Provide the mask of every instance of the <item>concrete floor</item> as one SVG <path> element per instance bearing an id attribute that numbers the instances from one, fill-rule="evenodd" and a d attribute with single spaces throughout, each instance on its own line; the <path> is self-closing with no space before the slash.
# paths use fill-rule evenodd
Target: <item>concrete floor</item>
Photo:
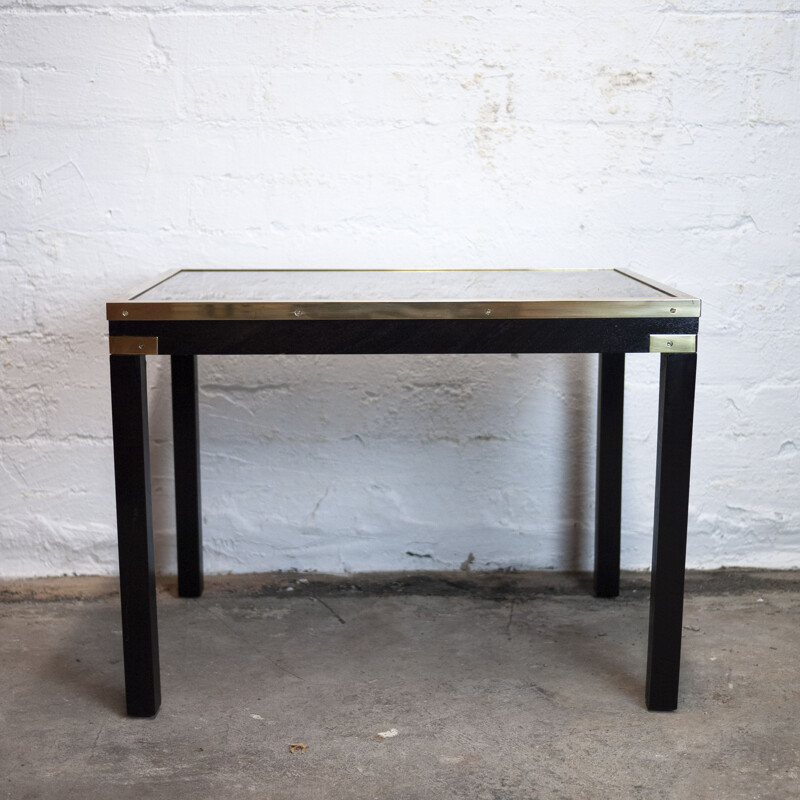
<path id="1" fill-rule="evenodd" d="M 0 797 L 12 800 L 55 798 L 283 799 L 444 798 L 569 800 L 615 798 L 800 798 L 800 573 L 734 571 L 688 575 L 680 708 L 676 713 L 648 714 L 643 705 L 648 596 L 646 575 L 624 575 L 623 596 L 613 601 L 593 599 L 585 579 L 553 574 L 430 574 L 354 576 L 348 579 L 283 574 L 210 579 L 202 600 L 179 600 L 170 581 L 158 588 L 163 704 L 156 720 L 137 720 L 124 717 L 119 611 L 115 580 L 67 579 L 0 584 Z M 290 753 L 290 743 L 307 744 L 306 752 Z M 396 728 L 396 737 L 381 739 L 377 733 Z"/>

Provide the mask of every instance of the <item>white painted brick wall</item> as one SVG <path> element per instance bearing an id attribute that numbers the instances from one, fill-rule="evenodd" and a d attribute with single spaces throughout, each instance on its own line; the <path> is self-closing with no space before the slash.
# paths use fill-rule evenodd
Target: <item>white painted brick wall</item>
<path id="1" fill-rule="evenodd" d="M 800 376 L 800 3 L 788 0 L 709 0 L 479 3 L 474 0 L 358 0 L 354 2 L 104 0 L 0 0 L 0 184 L 1 356 L 0 576 L 115 572 L 116 556 L 104 301 L 165 269 L 184 266 L 395 267 L 433 266 L 630 267 L 704 298 L 688 562 L 693 568 L 725 565 L 800 566 L 799 382 Z M 472 552 L 475 567 L 586 567 L 591 560 L 596 366 L 593 356 L 200 359 L 206 564 L 211 571 L 288 569 L 344 571 L 459 566 Z M 628 359 L 623 565 L 642 569 L 650 563 L 658 358 L 639 355 Z M 168 365 L 150 358 L 155 517 L 160 571 L 174 571 Z"/>

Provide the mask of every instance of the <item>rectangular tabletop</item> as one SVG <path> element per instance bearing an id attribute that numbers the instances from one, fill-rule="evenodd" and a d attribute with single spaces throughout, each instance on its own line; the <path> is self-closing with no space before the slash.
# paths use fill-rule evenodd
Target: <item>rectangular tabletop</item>
<path id="1" fill-rule="evenodd" d="M 565 319 L 699 317 L 700 300 L 633 273 L 613 269 L 555 270 L 502 269 L 494 270 L 214 270 L 177 270 L 126 296 L 107 304 L 108 321 L 312 320 L 475 319 L 487 318 L 506 319 L 561 318 Z"/>

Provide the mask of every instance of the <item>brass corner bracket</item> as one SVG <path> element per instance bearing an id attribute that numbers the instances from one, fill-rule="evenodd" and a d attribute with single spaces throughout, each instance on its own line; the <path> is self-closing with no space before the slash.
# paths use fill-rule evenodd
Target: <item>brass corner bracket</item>
<path id="1" fill-rule="evenodd" d="M 158 337 L 109 336 L 109 350 L 110 354 L 119 355 L 154 355 L 158 354 Z"/>
<path id="2" fill-rule="evenodd" d="M 697 338 L 696 334 L 651 334 L 649 338 L 649 352 L 654 353 L 696 353 Z"/>

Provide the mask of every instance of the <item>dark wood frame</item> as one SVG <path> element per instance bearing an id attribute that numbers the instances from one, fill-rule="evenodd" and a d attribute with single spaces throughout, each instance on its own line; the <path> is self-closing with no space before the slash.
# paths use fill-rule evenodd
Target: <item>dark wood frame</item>
<path id="1" fill-rule="evenodd" d="M 651 334 L 685 335 L 698 333 L 698 317 L 610 318 L 311 320 L 110 321 L 110 336 L 158 338 L 158 354 L 171 355 L 180 596 L 195 597 L 202 593 L 202 562 L 196 356 L 204 354 L 297 354 L 594 353 L 600 354 L 596 509 L 595 594 L 611 598 L 619 593 L 620 530 L 624 364 L 626 353 L 649 352 Z M 127 712 L 132 716 L 152 717 L 159 711 L 160 692 L 145 369 L 145 354 L 110 355 L 112 409 Z M 648 655 L 645 700 L 649 710 L 672 710 L 677 708 L 696 358 L 696 353 L 674 352 L 661 354 L 658 447 Z"/>

